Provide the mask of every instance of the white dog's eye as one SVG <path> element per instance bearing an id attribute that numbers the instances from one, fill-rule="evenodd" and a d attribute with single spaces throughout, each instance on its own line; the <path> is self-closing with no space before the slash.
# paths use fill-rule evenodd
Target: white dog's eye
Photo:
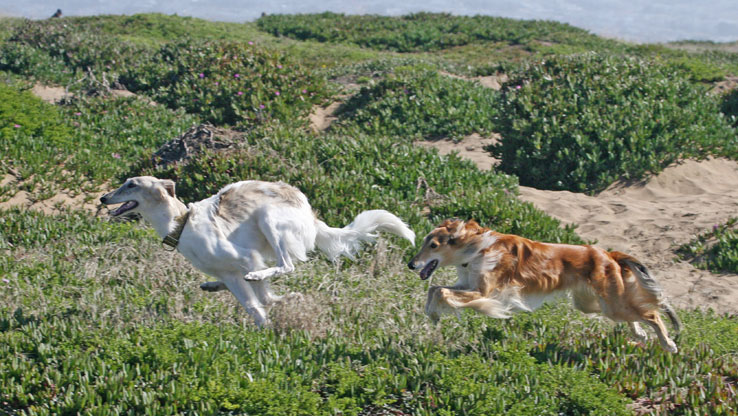
<path id="1" fill-rule="evenodd" d="M 127 188 L 132 188 L 136 187 L 136 184 L 132 183 L 129 183 L 127 186 Z"/>

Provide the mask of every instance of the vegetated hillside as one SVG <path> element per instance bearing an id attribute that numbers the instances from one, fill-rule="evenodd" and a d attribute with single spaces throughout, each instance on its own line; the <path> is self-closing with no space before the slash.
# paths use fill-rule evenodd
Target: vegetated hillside
<path id="1" fill-rule="evenodd" d="M 21 191 L 40 201 L 60 191 L 85 193 L 91 199 L 132 175 L 150 174 L 177 180 L 179 196 L 189 202 L 210 195 L 229 182 L 244 179 L 284 180 L 304 190 L 320 217 L 335 226 L 344 225 L 363 209 L 386 208 L 400 215 L 421 236 L 446 217 L 474 218 L 495 229 L 547 241 L 582 242 L 573 231 L 516 198 L 518 177 L 559 189 L 597 190 L 615 178 L 655 172 L 671 159 L 719 155 L 736 158 L 733 98 L 706 94 L 710 82 L 737 73 L 738 59 L 732 52 L 691 52 L 605 40 L 568 25 L 495 18 L 421 14 L 397 18 L 324 14 L 316 16 L 269 16 L 243 26 L 161 15 L 66 18 L 35 22 L 10 20 L 0 33 L 0 133 L 1 198 L 6 201 Z M 678 355 L 665 354 L 654 341 L 642 346 L 629 342 L 627 328 L 581 314 L 560 303 L 504 322 L 466 313 L 433 326 L 421 313 L 428 284 L 404 269 L 413 248 L 395 239 L 383 239 L 356 260 L 333 265 L 319 255 L 274 282 L 279 291 L 299 291 L 306 295 L 272 309 L 273 328 L 257 331 L 229 293 L 203 294 L 197 286 L 205 279 L 178 255 L 164 252 L 151 231 L 136 223 L 108 222 L 81 210 L 49 215 L 15 208 L 1 212 L 0 226 L 0 412 L 15 414 L 422 414 L 603 414 L 653 413 L 688 414 L 736 414 L 738 321 L 706 312 L 679 311 L 686 328 Z M 240 130 L 244 141 L 227 152 L 203 152 L 188 163 L 156 168 L 149 157 L 163 143 L 202 121 Z M 501 145 L 492 150 L 502 157 L 501 171 L 480 172 L 469 162 L 412 145 L 414 140 L 503 132 Z M 314 105 L 345 101 L 333 126 L 319 134 L 308 128 L 307 115 Z M 25 90 L 35 83 L 61 84 L 75 95 L 58 105 L 43 103 Z M 498 91 L 480 86 L 468 77 L 504 71 L 510 80 Z M 119 100 L 109 95 L 109 86 L 129 88 L 140 96 Z M 436 284 L 453 280 L 452 269 L 436 275 Z"/>

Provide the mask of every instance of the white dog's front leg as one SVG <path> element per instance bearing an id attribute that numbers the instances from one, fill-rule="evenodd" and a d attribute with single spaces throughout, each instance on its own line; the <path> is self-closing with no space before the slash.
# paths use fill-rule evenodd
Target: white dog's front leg
<path id="1" fill-rule="evenodd" d="M 228 289 L 225 283 L 224 283 L 220 281 L 209 281 L 211 282 L 206 282 L 201 284 L 200 286 L 201 290 L 211 292 L 216 292 L 226 290 Z"/>

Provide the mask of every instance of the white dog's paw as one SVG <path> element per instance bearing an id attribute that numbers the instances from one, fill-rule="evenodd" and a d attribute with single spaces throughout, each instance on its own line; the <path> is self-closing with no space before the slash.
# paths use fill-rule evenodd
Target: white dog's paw
<path id="1" fill-rule="evenodd" d="M 209 292 L 215 292 L 225 290 L 227 289 L 225 283 L 218 281 L 212 281 L 210 282 L 206 282 L 201 284 L 200 286 L 201 290 Z"/>
<path id="2" fill-rule="evenodd" d="M 258 271 L 256 272 L 251 272 L 247 273 L 244 277 L 244 280 L 249 281 L 261 281 L 268 277 L 268 276 Z"/>
<path id="3" fill-rule="evenodd" d="M 298 292 L 290 292 L 282 296 L 285 299 L 295 299 L 301 301 L 303 301 L 305 298 L 303 294 Z"/>

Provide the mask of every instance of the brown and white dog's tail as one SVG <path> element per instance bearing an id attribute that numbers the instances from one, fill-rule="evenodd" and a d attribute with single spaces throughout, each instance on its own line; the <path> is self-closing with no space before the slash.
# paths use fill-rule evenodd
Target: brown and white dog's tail
<path id="1" fill-rule="evenodd" d="M 669 318 L 673 326 L 676 335 L 681 331 L 681 323 L 675 311 L 664 295 L 663 291 L 645 266 L 641 262 L 634 258 L 623 253 L 615 252 L 610 252 L 621 267 L 626 267 L 631 270 L 638 280 L 639 284 L 644 290 L 657 298 L 660 306 Z"/>
<path id="2" fill-rule="evenodd" d="M 372 242 L 377 236 L 374 232 L 381 231 L 388 232 L 406 239 L 414 245 L 415 239 L 415 234 L 403 221 L 393 214 L 384 210 L 369 210 L 358 214 L 352 223 L 343 228 L 333 228 L 316 218 L 315 222 L 317 233 L 315 242 L 318 249 L 325 253 L 331 260 L 335 260 L 340 255 L 353 259 L 355 254 L 359 251 L 363 242 Z"/>

